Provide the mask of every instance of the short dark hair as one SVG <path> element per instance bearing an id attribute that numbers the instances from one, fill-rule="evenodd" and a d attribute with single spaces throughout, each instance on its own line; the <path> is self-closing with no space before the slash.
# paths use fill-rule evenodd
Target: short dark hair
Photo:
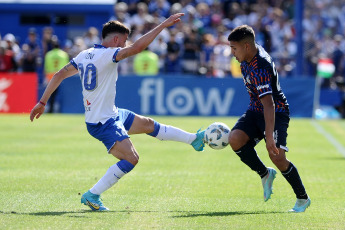
<path id="1" fill-rule="evenodd" d="M 233 30 L 232 31 L 228 37 L 228 41 L 233 41 L 237 42 L 241 41 L 245 39 L 248 39 L 254 41 L 255 39 L 255 33 L 252 27 L 251 27 L 247 25 L 242 25 L 237 27 Z"/>
<path id="2" fill-rule="evenodd" d="M 113 20 L 104 24 L 102 30 L 102 37 L 103 39 L 109 34 L 113 33 L 128 34 L 130 33 L 130 29 L 125 26 L 125 25 L 118 21 L 114 20 Z"/>

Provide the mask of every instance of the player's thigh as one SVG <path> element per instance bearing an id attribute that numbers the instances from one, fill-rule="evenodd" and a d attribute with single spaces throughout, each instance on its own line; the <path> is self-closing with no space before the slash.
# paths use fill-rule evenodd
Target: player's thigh
<path id="1" fill-rule="evenodd" d="M 87 129 L 90 135 L 97 139 L 103 143 L 107 149 L 108 153 L 110 152 L 110 149 L 114 146 L 116 142 L 129 138 L 128 134 L 124 127 L 122 122 L 116 118 L 109 118 L 104 124 L 100 123 L 96 124 L 87 124 Z"/>
<path id="2" fill-rule="evenodd" d="M 127 138 L 121 141 L 117 141 L 114 146 L 110 149 L 109 153 L 120 160 L 126 160 L 132 164 L 135 165 L 137 164 L 139 160 L 139 156 L 134 146 L 129 138 Z"/>
<path id="3" fill-rule="evenodd" d="M 238 150 L 250 141 L 252 142 L 254 147 L 263 137 L 263 135 L 260 129 L 257 125 L 258 114 L 254 112 L 248 110 L 241 116 L 232 129 L 229 136 L 229 143 L 231 146 L 233 150 Z"/>
<path id="4" fill-rule="evenodd" d="M 118 110 L 118 117 L 119 121 L 121 121 L 124 127 L 127 132 L 129 131 L 133 124 L 134 119 L 136 115 L 135 113 L 129 110 L 120 108 Z"/>
<path id="5" fill-rule="evenodd" d="M 288 132 L 287 134 L 290 119 L 288 114 L 286 113 L 276 113 L 274 133 L 274 137 L 276 144 L 277 148 L 283 149 L 284 151 L 288 152 L 289 150 L 287 146 L 287 140 Z"/>
<path id="6" fill-rule="evenodd" d="M 139 115 L 136 114 L 133 121 L 132 125 L 129 130 L 128 133 L 131 134 L 152 133 L 154 130 L 154 120 L 151 118 Z"/>

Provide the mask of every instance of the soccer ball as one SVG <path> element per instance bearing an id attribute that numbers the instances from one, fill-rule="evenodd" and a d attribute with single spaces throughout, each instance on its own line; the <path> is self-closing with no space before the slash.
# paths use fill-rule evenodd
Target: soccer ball
<path id="1" fill-rule="evenodd" d="M 228 139 L 229 139 L 230 132 L 230 128 L 225 124 L 220 122 L 216 122 L 208 126 L 208 127 L 205 132 L 205 137 L 204 135 L 205 143 L 207 144 L 213 149 L 222 149 L 226 147 L 229 143 Z"/>

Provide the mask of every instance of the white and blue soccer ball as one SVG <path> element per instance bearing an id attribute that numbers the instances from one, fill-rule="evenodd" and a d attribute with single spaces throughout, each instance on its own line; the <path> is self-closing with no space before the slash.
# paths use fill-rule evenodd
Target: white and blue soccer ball
<path id="1" fill-rule="evenodd" d="M 208 126 L 208 127 L 205 132 L 204 139 L 205 143 L 209 145 L 212 149 L 222 149 L 226 147 L 229 143 L 230 128 L 225 124 L 220 122 L 215 122 Z"/>

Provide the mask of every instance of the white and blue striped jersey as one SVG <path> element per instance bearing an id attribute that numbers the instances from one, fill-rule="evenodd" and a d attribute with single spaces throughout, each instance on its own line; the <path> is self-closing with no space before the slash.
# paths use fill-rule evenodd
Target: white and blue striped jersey
<path id="1" fill-rule="evenodd" d="M 95 45 L 94 47 L 80 52 L 76 57 L 71 60 L 71 64 L 77 69 L 78 69 L 82 85 L 83 102 L 85 109 L 85 122 L 91 124 L 98 124 L 100 121 L 103 125 L 108 119 L 117 115 L 118 111 L 115 105 L 116 87 L 116 82 L 118 78 L 118 64 L 115 60 L 117 54 L 120 48 L 109 47 L 109 48 L 99 45 Z"/>

